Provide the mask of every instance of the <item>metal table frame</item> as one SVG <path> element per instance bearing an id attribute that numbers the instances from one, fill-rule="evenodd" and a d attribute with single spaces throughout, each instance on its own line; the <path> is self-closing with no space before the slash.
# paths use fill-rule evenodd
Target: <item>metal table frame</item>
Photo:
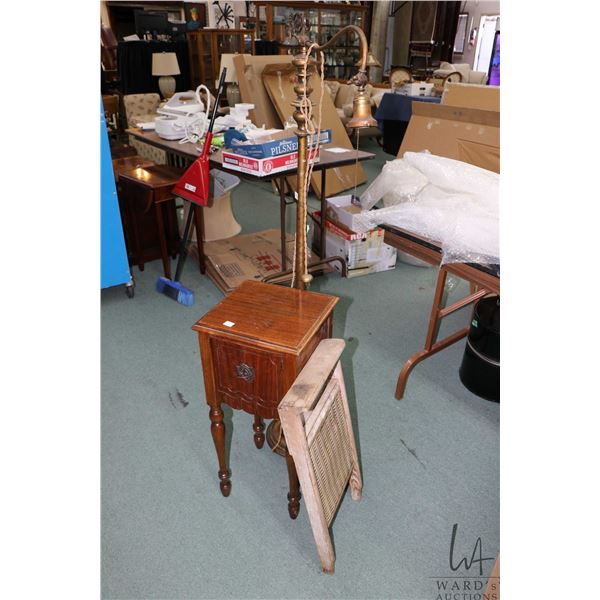
<path id="1" fill-rule="evenodd" d="M 250 181 L 273 182 L 279 194 L 280 204 L 280 237 L 282 261 L 282 272 L 267 277 L 264 281 L 285 281 L 293 271 L 284 269 L 287 263 L 286 238 L 286 210 L 288 205 L 296 202 L 294 195 L 288 202 L 286 190 L 287 183 L 286 178 L 291 175 L 295 175 L 297 171 L 296 167 L 270 175 L 260 177 L 232 169 L 223 164 L 220 151 L 210 156 L 210 166 L 230 173 Z M 319 230 L 319 245 L 320 253 L 324 254 L 326 235 L 325 219 L 326 211 L 326 174 L 328 169 L 335 168 L 373 159 L 375 154 L 358 150 L 350 150 L 341 154 L 328 152 L 327 146 L 321 146 L 320 161 L 314 164 L 313 172 L 321 171 L 320 219 L 309 213 Z M 181 144 L 177 141 L 162 140 L 154 131 L 144 131 L 132 128 L 125 131 L 139 140 L 166 151 L 170 166 L 184 166 L 175 157 L 191 161 L 195 160 L 200 153 L 192 143 Z M 315 270 L 327 263 L 337 261 L 342 267 L 342 276 L 347 276 L 347 266 L 345 260 L 341 257 L 331 257 L 308 264 L 310 270 Z M 200 269 L 202 273 L 206 273 L 206 262 L 203 248 L 202 235 L 197 235 Z"/>
<path id="2" fill-rule="evenodd" d="M 499 269 L 494 266 L 490 266 L 467 263 L 449 263 L 441 265 L 441 247 L 436 243 L 396 227 L 384 224 L 384 242 L 432 265 L 440 265 L 425 342 L 424 349 L 413 354 L 404 364 L 398 377 L 395 393 L 396 399 L 401 400 L 404 394 L 409 374 L 416 365 L 426 358 L 433 355 L 463 338 L 469 333 L 469 327 L 463 328 L 438 341 L 437 338 L 442 318 L 490 294 L 500 294 L 500 278 Z M 447 294 L 445 285 L 448 273 L 470 282 L 470 294 L 446 307 Z"/>

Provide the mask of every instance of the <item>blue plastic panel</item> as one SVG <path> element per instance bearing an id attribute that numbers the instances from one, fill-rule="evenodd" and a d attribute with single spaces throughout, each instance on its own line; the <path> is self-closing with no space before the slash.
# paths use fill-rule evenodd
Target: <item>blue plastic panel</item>
<path id="1" fill-rule="evenodd" d="M 105 118 L 101 102 L 101 252 L 101 288 L 111 287 L 116 285 L 129 283 L 131 280 L 117 195 Z"/>

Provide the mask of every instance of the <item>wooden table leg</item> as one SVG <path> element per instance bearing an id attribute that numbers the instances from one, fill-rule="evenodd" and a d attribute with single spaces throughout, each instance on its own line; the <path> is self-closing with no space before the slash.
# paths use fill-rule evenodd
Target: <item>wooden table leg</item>
<path id="1" fill-rule="evenodd" d="M 161 255 L 164 274 L 167 279 L 171 279 L 170 261 L 165 233 L 163 214 L 162 202 L 155 202 L 154 204 L 157 221 L 159 238 L 161 250 Z"/>
<path id="2" fill-rule="evenodd" d="M 121 187 L 124 191 L 123 196 L 124 200 L 125 210 L 128 216 L 128 219 L 131 224 L 133 257 L 129 257 L 133 262 L 137 264 L 140 271 L 144 271 L 144 263 L 141 250 L 140 235 L 137 220 L 128 195 L 129 194 L 133 195 L 135 201 L 138 197 L 134 195 L 134 188 L 130 187 L 128 183 L 121 185 Z"/>
<path id="3" fill-rule="evenodd" d="M 253 427 L 254 435 L 254 441 L 255 445 L 259 450 L 263 447 L 265 439 L 264 430 L 264 423 L 261 417 L 255 414 Z"/>
<path id="4" fill-rule="evenodd" d="M 226 429 L 223 420 L 223 412 L 220 405 L 211 406 L 209 413 L 211 424 L 211 432 L 217 453 L 219 465 L 218 475 L 220 480 L 220 487 L 222 495 L 226 497 L 229 496 L 231 489 L 231 483 L 230 479 L 231 473 L 227 466 L 225 455 L 225 443 Z"/>
<path id="5" fill-rule="evenodd" d="M 301 495 L 298 477 L 293 459 L 286 448 L 285 457 L 287 465 L 289 482 L 289 492 L 287 496 L 288 500 L 288 512 L 291 519 L 296 519 L 299 513 Z"/>
<path id="6" fill-rule="evenodd" d="M 204 231 L 203 208 L 195 203 L 190 203 L 190 210 L 194 210 L 194 218 L 196 233 L 198 253 L 198 256 L 200 271 L 203 275 L 206 271 L 206 261 L 203 246 Z"/>

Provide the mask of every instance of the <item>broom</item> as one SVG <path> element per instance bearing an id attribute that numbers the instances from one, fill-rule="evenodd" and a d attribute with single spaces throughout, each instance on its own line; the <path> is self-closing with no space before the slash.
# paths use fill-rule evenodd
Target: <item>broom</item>
<path id="1" fill-rule="evenodd" d="M 211 146 L 212 132 L 219 102 L 224 85 L 226 73 L 226 68 L 224 68 L 221 75 L 209 126 L 205 138 L 201 154 L 192 164 L 173 188 L 173 194 L 189 202 L 204 206 L 208 205 L 210 179 L 208 154 Z M 194 302 L 193 291 L 182 285 L 179 281 L 187 255 L 187 250 L 194 208 L 190 206 L 180 247 L 180 252 L 175 275 L 173 280 L 163 277 L 159 277 L 156 284 L 157 291 L 185 306 L 191 306 Z M 197 230 L 196 234 L 198 238 L 203 234 Z"/>

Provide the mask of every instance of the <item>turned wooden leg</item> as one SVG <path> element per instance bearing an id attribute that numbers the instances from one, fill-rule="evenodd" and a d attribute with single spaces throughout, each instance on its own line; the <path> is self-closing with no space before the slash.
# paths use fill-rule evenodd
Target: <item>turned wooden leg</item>
<path id="1" fill-rule="evenodd" d="M 220 486 L 221 492 L 225 497 L 229 496 L 231 489 L 230 472 L 227 466 L 225 458 L 225 437 L 226 433 L 225 426 L 223 422 L 223 412 L 219 406 L 214 406 L 210 408 L 209 415 L 211 422 L 211 432 L 217 453 L 219 464 L 219 469 L 218 474 L 220 481 Z"/>
<path id="2" fill-rule="evenodd" d="M 255 414 L 253 427 L 254 435 L 254 441 L 255 445 L 258 449 L 262 448 L 265 440 L 264 429 L 264 423 L 261 417 Z"/>
<path id="3" fill-rule="evenodd" d="M 292 457 L 287 450 L 285 456 L 287 465 L 289 482 L 289 492 L 287 496 L 288 500 L 288 510 L 290 518 L 296 519 L 299 513 L 301 493 L 300 494 L 299 482 L 294 462 Z"/>

